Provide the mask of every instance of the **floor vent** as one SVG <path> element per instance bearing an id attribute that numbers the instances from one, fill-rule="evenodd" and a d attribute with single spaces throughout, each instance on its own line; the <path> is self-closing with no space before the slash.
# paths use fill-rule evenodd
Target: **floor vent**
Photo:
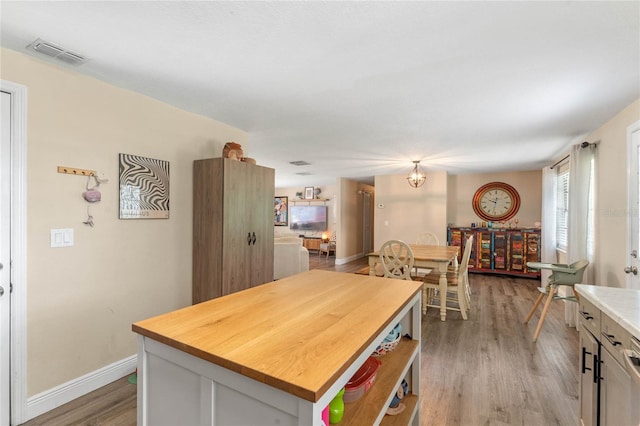
<path id="1" fill-rule="evenodd" d="M 29 45 L 26 48 L 59 60 L 69 64 L 77 66 L 84 63 L 88 60 L 81 55 L 41 39 L 37 39 Z"/>

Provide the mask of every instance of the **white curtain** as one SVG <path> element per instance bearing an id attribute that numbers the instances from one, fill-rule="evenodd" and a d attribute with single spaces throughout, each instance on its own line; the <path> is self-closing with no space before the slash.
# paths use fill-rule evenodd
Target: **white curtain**
<path id="1" fill-rule="evenodd" d="M 568 239 L 568 259 L 570 263 L 586 258 L 590 263 L 583 276 L 582 283 L 593 283 L 593 268 L 595 239 L 594 232 L 594 210 L 595 202 L 594 198 L 595 190 L 596 144 L 589 144 L 584 147 L 580 144 L 572 147 L 570 158 Z M 565 322 L 569 325 L 575 327 L 577 322 L 577 303 L 565 302 Z M 560 287 L 570 293 L 571 289 Z"/>
<path id="2" fill-rule="evenodd" d="M 541 239 L 541 262 L 546 263 L 557 263 L 556 244 L 556 179 L 557 175 L 555 170 L 548 166 L 542 169 L 542 194 Z M 551 273 L 549 269 L 541 269 L 541 286 L 545 286 Z"/>

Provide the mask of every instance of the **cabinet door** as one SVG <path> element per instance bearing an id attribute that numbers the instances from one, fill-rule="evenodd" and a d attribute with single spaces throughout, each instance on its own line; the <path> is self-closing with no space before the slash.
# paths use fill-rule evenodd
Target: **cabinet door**
<path id="1" fill-rule="evenodd" d="M 526 259 L 525 264 L 526 272 L 531 273 L 535 273 L 539 271 L 535 269 L 530 269 L 526 266 L 526 262 L 540 262 L 540 249 L 539 251 L 540 243 L 540 234 L 537 232 L 525 232 L 526 250 Z"/>
<path id="2" fill-rule="evenodd" d="M 524 245 L 525 243 L 524 238 L 524 234 L 521 232 L 511 231 L 508 232 L 509 246 L 509 270 L 516 272 L 524 272 L 524 264 L 525 266 L 524 257 Z"/>
<path id="3" fill-rule="evenodd" d="M 503 271 L 507 269 L 507 236 L 505 232 L 501 231 L 494 231 L 494 245 L 493 249 L 494 261 L 494 270 L 499 271 Z"/>
<path id="4" fill-rule="evenodd" d="M 468 228 L 448 228 L 448 245 L 458 247 L 458 260 L 460 261 L 466 245 L 467 238 L 470 236 L 474 236 L 474 242 L 472 246 L 469 263 L 469 268 L 478 268 L 477 255 L 476 256 L 479 236 L 476 231 Z"/>
<path id="5" fill-rule="evenodd" d="M 462 232 L 460 229 L 456 228 L 449 228 L 448 235 L 448 245 L 450 246 L 454 246 L 458 247 L 458 257 L 460 260 L 462 253 L 460 249 L 462 245 Z"/>
<path id="6" fill-rule="evenodd" d="M 477 252 L 478 253 L 477 247 L 478 237 L 476 230 L 467 230 L 463 229 L 461 233 L 462 243 L 461 249 L 458 258 L 459 262 L 466 247 L 466 242 L 470 235 L 474 237 L 468 267 L 471 268 L 479 268 Z"/>
<path id="7" fill-rule="evenodd" d="M 251 223 L 251 200 L 247 190 L 251 182 L 247 172 L 249 164 L 242 163 L 234 160 L 224 159 L 224 191 L 223 206 L 224 210 L 223 225 L 224 229 L 222 245 L 223 249 L 222 270 L 223 275 L 222 284 L 222 295 L 233 293 L 250 287 L 251 255 L 250 249 L 252 224 Z"/>
<path id="8" fill-rule="evenodd" d="M 601 347 L 600 382 L 600 426 L 608 426 L 631 425 L 631 404 L 638 404 L 638 401 L 631 401 L 631 377 L 606 348 Z"/>
<path id="9" fill-rule="evenodd" d="M 579 394 L 580 408 L 580 417 L 582 426 L 593 426 L 597 425 L 598 389 L 597 365 L 599 344 L 592 334 L 587 329 L 585 325 L 581 321 L 580 340 L 580 380 Z"/>
<path id="10" fill-rule="evenodd" d="M 251 184 L 247 190 L 251 203 L 250 213 L 251 217 L 251 226 L 252 244 L 250 248 L 250 282 L 252 287 L 273 281 L 273 269 L 274 233 L 273 214 L 273 203 L 275 191 L 275 173 L 273 169 L 259 166 L 251 166 Z M 253 243 L 253 236 L 254 232 L 256 237 Z"/>
<path id="11" fill-rule="evenodd" d="M 199 303 L 222 295 L 222 287 L 223 231 L 222 227 L 223 217 L 224 190 L 223 185 L 223 169 L 221 159 L 206 159 L 194 161 L 193 206 L 193 243 L 192 250 L 193 262 L 192 271 L 193 275 L 192 294 L 192 303 Z"/>
<path id="12" fill-rule="evenodd" d="M 493 233 L 489 231 L 477 231 L 476 237 L 477 238 L 478 268 L 488 270 L 492 269 L 493 236 Z"/>

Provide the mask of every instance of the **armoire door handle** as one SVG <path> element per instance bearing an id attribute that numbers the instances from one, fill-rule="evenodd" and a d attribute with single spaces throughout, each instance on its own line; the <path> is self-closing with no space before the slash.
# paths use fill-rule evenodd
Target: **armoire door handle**
<path id="1" fill-rule="evenodd" d="M 254 231 L 252 234 L 252 244 L 255 245 L 256 240 L 256 236 Z"/>
<path id="2" fill-rule="evenodd" d="M 249 232 L 247 237 L 247 241 L 248 245 L 251 245 L 251 233 Z"/>

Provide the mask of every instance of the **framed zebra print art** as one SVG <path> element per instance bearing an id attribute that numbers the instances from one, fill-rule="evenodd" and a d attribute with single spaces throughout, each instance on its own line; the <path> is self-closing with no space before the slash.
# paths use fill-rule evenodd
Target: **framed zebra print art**
<path id="1" fill-rule="evenodd" d="M 158 219 L 169 218 L 169 162 L 165 161 L 133 155 L 120 153 L 119 158 L 120 197 L 119 214 L 119 219 Z"/>

